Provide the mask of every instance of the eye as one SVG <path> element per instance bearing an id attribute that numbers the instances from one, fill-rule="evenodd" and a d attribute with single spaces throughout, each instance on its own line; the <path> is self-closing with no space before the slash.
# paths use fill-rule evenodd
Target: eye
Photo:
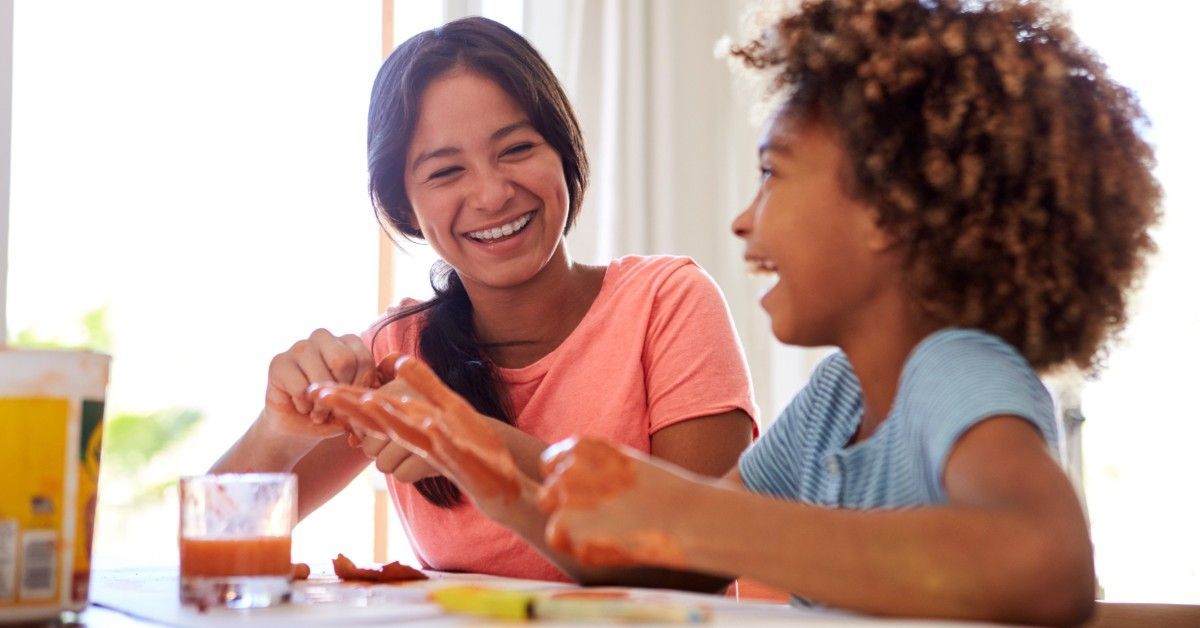
<path id="1" fill-rule="evenodd" d="M 441 169 L 434 172 L 429 176 L 429 180 L 443 179 L 454 175 L 463 170 L 463 168 L 458 166 L 453 166 Z"/>
<path id="2" fill-rule="evenodd" d="M 533 149 L 534 144 L 530 142 L 523 142 L 510 147 L 502 152 L 502 156 L 508 156 L 524 154 Z"/>
<path id="3" fill-rule="evenodd" d="M 766 166 L 759 166 L 760 177 L 760 181 L 765 182 L 769 177 L 773 175 L 773 170 Z"/>

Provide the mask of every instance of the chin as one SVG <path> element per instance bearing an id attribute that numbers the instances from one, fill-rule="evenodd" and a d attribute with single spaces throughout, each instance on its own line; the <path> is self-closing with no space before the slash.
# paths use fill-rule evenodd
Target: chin
<path id="1" fill-rule="evenodd" d="M 522 263 L 506 264 L 484 270 L 478 277 L 480 283 L 495 288 L 511 288 L 519 286 L 532 280 L 540 273 L 544 265 L 540 266 L 527 262 Z"/>
<path id="2" fill-rule="evenodd" d="M 775 338 L 784 344 L 802 346 L 795 332 L 776 318 L 772 316 L 772 332 Z"/>
<path id="3" fill-rule="evenodd" d="M 793 321 L 791 322 L 785 321 L 778 317 L 771 317 L 772 331 L 775 338 L 785 345 L 804 347 L 816 347 L 831 344 L 825 339 L 828 335 L 812 329 L 807 329 Z"/>

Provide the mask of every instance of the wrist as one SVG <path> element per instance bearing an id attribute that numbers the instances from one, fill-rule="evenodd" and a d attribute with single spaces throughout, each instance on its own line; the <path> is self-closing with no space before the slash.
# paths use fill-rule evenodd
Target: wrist
<path id="1" fill-rule="evenodd" d="M 477 504 L 487 517 L 499 524 L 515 532 L 528 540 L 543 539 L 547 516 L 537 507 L 536 490 L 536 485 L 531 482 L 522 482 L 521 490 L 515 499 L 510 501 L 494 500 L 486 505 Z"/>
<path id="2" fill-rule="evenodd" d="M 712 568 L 714 561 L 719 561 L 724 552 L 717 546 L 740 542 L 743 537 L 738 533 L 736 524 L 730 526 L 732 513 L 736 512 L 730 502 L 733 492 L 710 482 L 691 484 L 690 507 L 673 509 L 667 525 L 667 532 L 678 541 L 690 568 L 702 570 Z"/>
<path id="3" fill-rule="evenodd" d="M 284 433 L 276 429 L 265 409 L 243 438 L 243 444 L 249 446 L 255 471 L 292 471 L 298 462 L 324 439 L 322 438 L 311 439 L 298 436 L 293 433 Z"/>

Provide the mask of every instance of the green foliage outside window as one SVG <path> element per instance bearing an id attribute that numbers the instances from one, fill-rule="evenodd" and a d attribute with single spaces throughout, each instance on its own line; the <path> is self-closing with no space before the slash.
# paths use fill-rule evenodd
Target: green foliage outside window
<path id="1" fill-rule="evenodd" d="M 106 410 L 101 457 L 104 476 L 120 477 L 135 487 L 125 505 L 133 506 L 158 499 L 175 484 L 175 478 L 157 480 L 142 473 L 151 462 L 185 439 L 203 418 L 199 410 L 188 408 L 176 408 L 145 412 L 119 412 L 110 406 Z M 9 346 L 16 348 L 41 349 L 85 349 L 113 354 L 113 344 L 107 317 L 107 307 L 102 306 L 85 313 L 80 322 L 81 341 L 73 343 L 56 338 L 49 338 L 32 329 L 18 330 L 9 341 Z"/>

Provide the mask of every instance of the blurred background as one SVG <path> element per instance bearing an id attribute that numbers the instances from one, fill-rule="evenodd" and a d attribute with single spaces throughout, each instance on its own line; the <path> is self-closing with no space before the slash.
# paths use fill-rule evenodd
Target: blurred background
<path id="1" fill-rule="evenodd" d="M 10 175 L 0 206 L 0 331 L 12 346 L 91 347 L 115 356 L 107 408 L 95 553 L 98 567 L 166 565 L 177 561 L 175 482 L 180 475 L 203 473 L 254 419 L 262 405 L 268 361 L 319 326 L 339 333 L 362 332 L 388 302 L 428 296 L 428 247 L 407 243 L 399 250 L 381 240 L 366 193 L 365 118 L 371 82 L 385 53 L 412 34 L 471 13 L 492 17 L 527 35 L 563 80 L 583 125 L 593 167 L 591 188 L 569 247 L 577 260 L 602 261 L 628 252 L 693 255 L 723 287 L 747 353 L 764 422 L 769 424 L 825 352 L 782 347 L 772 339 L 728 224 L 750 197 L 757 179 L 755 148 L 762 117 L 756 91 L 715 54 L 719 39 L 746 37 L 756 3 L 739 0 L 329 0 L 2 1 L 1 76 L 11 71 L 11 141 L 0 147 L 0 174 Z M 1200 603 L 1200 508 L 1197 493 L 1200 413 L 1191 394 L 1200 355 L 1200 300 L 1196 295 L 1200 232 L 1195 185 L 1187 185 L 1187 158 L 1199 142 L 1195 83 L 1177 72 L 1191 52 L 1185 2 L 1077 0 L 1063 3 L 1081 36 L 1140 97 L 1154 125 L 1146 132 L 1157 148 L 1167 217 L 1156 235 L 1160 250 L 1136 302 L 1135 316 L 1099 378 L 1064 383 L 1072 417 L 1082 417 L 1076 471 L 1089 508 L 1100 584 L 1107 600 Z M 415 561 L 375 472 L 368 471 L 296 529 L 295 557 L 322 571 L 339 551 L 359 561 Z"/>

